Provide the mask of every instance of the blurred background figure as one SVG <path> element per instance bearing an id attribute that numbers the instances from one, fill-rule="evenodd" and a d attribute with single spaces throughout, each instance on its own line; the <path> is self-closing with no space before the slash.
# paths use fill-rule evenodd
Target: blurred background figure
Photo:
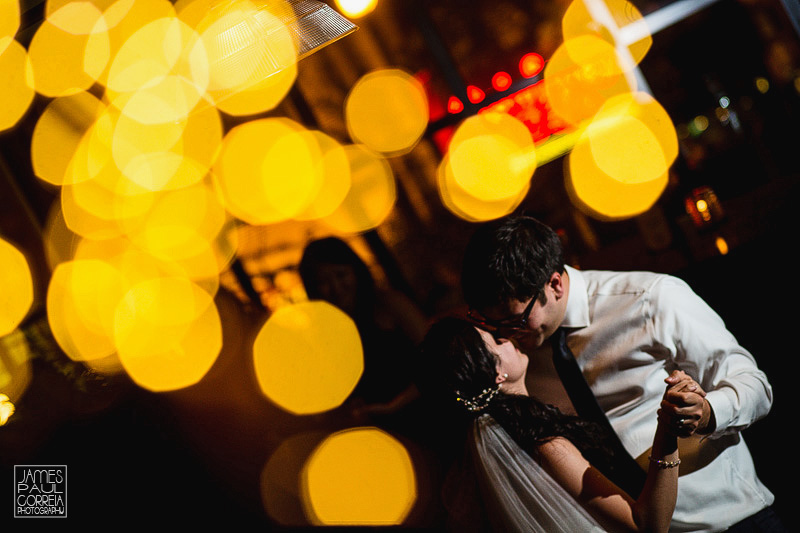
<path id="1" fill-rule="evenodd" d="M 305 248 L 298 268 L 309 300 L 325 300 L 348 314 L 356 324 L 362 341 L 364 353 L 364 372 L 346 404 L 358 421 L 376 424 L 384 428 L 409 435 L 420 428 L 412 412 L 418 410 L 414 403 L 419 394 L 415 381 L 416 349 L 427 331 L 428 319 L 410 297 L 390 287 L 380 286 L 361 257 L 344 241 L 336 237 L 328 237 L 310 242 Z"/>

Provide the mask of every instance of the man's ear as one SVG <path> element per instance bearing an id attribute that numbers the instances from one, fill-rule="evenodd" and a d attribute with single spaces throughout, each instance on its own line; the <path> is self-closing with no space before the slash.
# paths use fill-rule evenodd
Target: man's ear
<path id="1" fill-rule="evenodd" d="M 548 283 L 551 288 L 554 292 L 557 298 L 561 298 L 565 293 L 565 287 L 564 280 L 561 273 L 555 272 L 551 275 Z"/>

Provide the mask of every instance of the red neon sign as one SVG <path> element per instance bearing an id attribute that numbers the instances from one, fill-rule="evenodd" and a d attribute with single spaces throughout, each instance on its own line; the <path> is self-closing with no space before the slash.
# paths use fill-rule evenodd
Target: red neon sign
<path id="1" fill-rule="evenodd" d="M 455 96 L 451 96 L 448 101 L 447 108 L 449 112 L 455 114 L 459 113 L 463 111 L 464 107 L 463 103 Z"/>
<path id="2" fill-rule="evenodd" d="M 519 63 L 519 70 L 521 75 L 526 78 L 531 78 L 537 75 L 543 70 L 545 63 L 544 59 L 540 54 L 531 52 L 522 57 Z"/>
<path id="3" fill-rule="evenodd" d="M 507 89 L 511 86 L 512 81 L 511 77 L 508 73 L 504 72 L 497 72 L 492 78 L 492 85 L 496 91 L 502 92 Z"/>
<path id="4" fill-rule="evenodd" d="M 484 91 L 473 85 L 467 86 L 467 95 L 470 102 L 474 104 L 481 102 L 485 97 Z"/>
<path id="5" fill-rule="evenodd" d="M 510 114 L 524 123 L 530 130 L 533 136 L 534 142 L 541 141 L 554 134 L 568 129 L 570 125 L 554 113 L 547 100 L 543 81 L 539 81 L 483 108 L 478 112 L 498 111 Z"/>

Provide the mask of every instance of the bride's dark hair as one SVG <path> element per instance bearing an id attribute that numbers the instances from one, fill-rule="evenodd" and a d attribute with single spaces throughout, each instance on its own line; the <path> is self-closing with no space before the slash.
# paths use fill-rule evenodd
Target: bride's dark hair
<path id="1" fill-rule="evenodd" d="M 462 422 L 467 422 L 482 414 L 490 414 L 527 453 L 536 459 L 540 445 L 556 437 L 566 437 L 593 463 L 605 463 L 608 459 L 607 449 L 603 444 L 601 434 L 594 424 L 573 416 L 566 415 L 554 406 L 542 402 L 531 396 L 504 393 L 502 387 L 480 410 L 470 411 L 462 400 L 478 397 L 482 392 L 496 388 L 496 356 L 489 350 L 480 334 L 469 321 L 454 317 L 446 317 L 433 324 L 421 346 L 424 360 L 433 370 L 428 381 L 428 394 L 434 396 L 444 415 L 460 418 Z"/>

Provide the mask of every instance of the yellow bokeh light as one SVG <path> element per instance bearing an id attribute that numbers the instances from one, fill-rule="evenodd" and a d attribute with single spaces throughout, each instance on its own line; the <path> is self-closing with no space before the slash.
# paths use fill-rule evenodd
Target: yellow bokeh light
<path id="1" fill-rule="evenodd" d="M 256 376 L 260 387 L 265 396 L 285 410 L 297 414 L 309 414 L 323 412 L 340 406 L 353 390 L 363 371 L 363 347 L 354 322 L 345 313 L 329 303 L 321 301 L 310 301 L 281 307 L 272 314 L 262 327 L 254 342 L 253 353 Z"/>
<path id="2" fill-rule="evenodd" d="M 12 416 L 15 411 L 15 406 L 10 400 L 8 396 L 4 394 L 0 394 L 0 426 L 5 425 L 10 417 Z"/>
<path id="3" fill-rule="evenodd" d="M 598 168 L 614 179 L 629 184 L 640 183 L 659 178 L 665 174 L 678 155 L 677 133 L 671 119 L 661 105 L 651 96 L 645 93 L 627 93 L 610 98 L 598 112 L 578 142 L 588 142 L 591 146 L 591 151 Z"/>
<path id="4" fill-rule="evenodd" d="M 326 224 L 340 233 L 359 233 L 373 229 L 380 225 L 393 209 L 397 196 L 395 177 L 389 164 L 383 157 L 360 145 L 350 145 L 343 147 L 350 163 L 351 185 L 342 203 L 329 215 L 320 219 Z"/>
<path id="5" fill-rule="evenodd" d="M 6 401 L 11 404 L 4 406 L 0 405 L 0 409 L 6 408 L 8 417 L 14 412 L 13 402 L 21 398 L 32 382 L 33 376 L 32 360 L 35 356 L 25 333 L 20 327 L 10 333 L 0 337 L 0 393 L 0 403 Z"/>
<path id="6" fill-rule="evenodd" d="M 46 19 L 41 24 L 34 35 L 28 49 L 34 74 L 35 88 L 38 93 L 51 97 L 65 96 L 87 90 L 95 83 L 107 66 L 110 56 L 110 46 L 107 32 L 70 33 Z M 95 9 L 94 15 L 96 20 L 87 25 L 104 24 L 102 13 Z"/>
<path id="7" fill-rule="evenodd" d="M 316 198 L 322 186 L 323 178 L 322 155 L 319 144 L 313 134 L 295 122 L 282 118 L 267 118 L 247 122 L 236 127 L 226 134 L 214 170 L 215 181 L 225 206 L 234 216 L 251 224 L 266 224 L 282 221 L 304 212 Z"/>
<path id="8" fill-rule="evenodd" d="M 276 37 L 283 40 L 283 44 L 275 43 L 278 47 L 283 46 L 287 57 L 283 60 L 284 66 L 277 65 L 273 72 L 264 72 L 254 68 L 242 72 L 239 80 L 227 79 L 221 88 L 218 84 L 208 89 L 206 96 L 220 111 L 233 116 L 245 116 L 269 111 L 280 103 L 295 83 L 297 76 L 297 66 L 293 51 L 294 44 L 290 43 L 282 25 L 269 18 L 272 22 L 265 27 L 264 31 L 278 30 L 271 38 L 274 42 Z M 226 26 L 217 20 L 225 15 L 215 0 L 179 0 L 174 4 L 179 18 L 194 28 L 201 28 L 206 41 L 212 42 L 212 60 L 218 47 L 225 43 L 236 44 L 235 32 L 232 32 L 233 37 L 227 39 L 226 34 L 218 34 L 214 40 L 214 31 L 226 31 Z M 262 53 L 257 50 L 250 50 L 245 39 L 238 43 L 240 60 L 252 59 L 254 54 Z M 238 6 L 245 12 L 240 12 L 240 16 L 246 16 L 248 11 L 255 11 L 262 2 L 240 2 L 229 4 L 230 9 Z M 279 3 L 272 1 L 269 5 L 271 15 L 277 15 L 280 19 L 287 6 L 283 2 Z M 218 66 L 221 70 L 224 64 L 220 63 L 212 67 L 212 74 Z M 243 65 L 235 65 L 235 58 L 229 61 L 240 70 Z M 261 36 L 253 35 L 252 39 L 259 40 Z M 233 49 L 230 54 L 238 54 Z M 223 71 L 216 75 L 223 76 Z M 230 17 L 227 22 L 234 21 Z M 257 19 L 251 19 L 252 24 Z M 259 21 L 264 22 L 263 17 Z"/>
<path id="9" fill-rule="evenodd" d="M 360 18 L 372 12 L 375 8 L 377 6 L 378 0 L 336 0 L 336 4 L 340 11 L 346 16 L 353 18 Z"/>
<path id="10" fill-rule="evenodd" d="M 180 267 L 188 278 L 194 281 L 207 280 L 215 280 L 219 274 L 229 263 L 232 254 L 230 250 L 223 251 L 217 244 L 224 237 L 223 230 L 229 220 L 229 215 L 218 201 L 217 196 L 209 185 L 201 183 L 193 186 L 161 194 L 146 214 L 135 220 L 136 224 L 126 228 L 125 232 L 136 246 L 160 260 Z"/>
<path id="11" fill-rule="evenodd" d="M 20 9 L 19 0 L 0 0 L 0 54 L 3 53 L 7 46 L 11 44 L 19 29 L 20 25 Z"/>
<path id="12" fill-rule="evenodd" d="M 382 69 L 370 73 L 359 79 L 349 92 L 345 102 L 345 118 L 349 134 L 353 141 L 364 145 L 375 151 L 388 155 L 398 155 L 410 151 L 417 143 L 427 127 L 429 116 L 427 100 L 423 87 L 415 78 L 400 69 Z"/>
<path id="13" fill-rule="evenodd" d="M 95 4 L 99 6 L 103 13 L 103 18 L 109 43 L 110 55 L 110 60 L 97 80 L 102 85 L 107 86 L 109 82 L 109 75 L 111 66 L 122 48 L 126 46 L 130 37 L 149 24 L 158 20 L 175 16 L 175 11 L 169 0 L 92 0 Z M 167 49 L 175 50 L 171 43 L 164 43 Z M 130 88 L 123 86 L 118 89 Z M 134 78 L 122 78 L 130 80 Z M 162 63 L 159 67 L 163 67 Z"/>
<path id="14" fill-rule="evenodd" d="M 125 280 L 117 269 L 107 262 L 95 259 L 77 259 L 60 263 L 54 270 L 49 283 L 47 295 L 47 315 L 51 330 L 58 344 L 69 357 L 77 361 L 85 361 L 98 359 L 110 356 L 116 351 L 113 339 L 113 323 L 115 308 L 125 293 L 126 285 Z"/>
<path id="15" fill-rule="evenodd" d="M 33 302 L 33 281 L 29 265 L 24 255 L 12 244 L 0 238 L 0 264 L 4 265 L 0 271 L 0 284 L 3 288 L 0 298 L 0 336 L 6 335 L 15 329 L 25 317 L 30 309 Z"/>
<path id="16" fill-rule="evenodd" d="M 111 156 L 112 114 L 113 108 L 108 108 L 104 102 L 96 102 L 89 97 L 84 92 L 72 99 L 65 100 L 64 108 L 72 104 L 80 98 L 87 101 L 71 110 L 75 113 L 94 105 L 96 109 L 92 109 L 93 116 L 87 118 L 94 119 L 78 143 L 76 148 L 69 161 L 65 175 L 62 180 L 63 185 L 76 184 L 91 180 L 98 180 L 103 181 L 109 179 L 103 176 L 110 171 L 119 174 Z"/>
<path id="17" fill-rule="evenodd" d="M 3 80 L 0 84 L 0 101 L 4 102 L 0 110 L 0 131 L 14 127 L 29 108 L 34 96 L 34 86 L 33 72 L 29 57 L 24 47 L 16 41 L 9 38 L 6 44 L 1 43 L 4 37 L 0 36 L 0 70 L 3 74 Z"/>
<path id="18" fill-rule="evenodd" d="M 69 230 L 83 238 L 98 239 L 107 239 L 123 235 L 123 229 L 115 218 L 106 218 L 104 213 L 99 214 L 92 208 L 102 204 L 102 195 L 99 203 L 89 205 L 80 203 L 80 200 L 86 200 L 91 197 L 92 193 L 103 192 L 103 187 L 95 187 L 93 182 L 90 186 L 93 190 L 89 192 L 84 184 L 66 185 L 61 188 L 60 195 L 60 203 L 62 215 Z M 80 192 L 75 194 L 76 189 Z"/>
<path id="19" fill-rule="evenodd" d="M 604 8 L 597 14 L 601 17 L 607 14 L 608 20 L 592 16 L 584 0 L 574 0 L 566 10 L 562 19 L 562 34 L 565 42 L 582 35 L 591 34 L 601 37 L 610 44 L 619 47 L 626 47 L 634 64 L 640 63 L 649 50 L 652 44 L 652 37 L 648 29 L 644 18 L 636 7 L 627 0 L 604 0 L 593 5 L 603 4 Z M 633 42 L 619 42 L 620 38 L 626 35 L 626 27 L 628 31 L 634 30 L 636 37 L 632 37 Z"/>
<path id="20" fill-rule="evenodd" d="M 210 5 L 195 27 L 200 35 L 208 56 L 210 71 L 209 91 L 243 90 L 295 64 L 297 60 L 296 46 L 291 31 L 280 19 L 293 11 L 286 2 L 252 0 L 233 0 L 226 2 L 220 2 Z"/>
<path id="21" fill-rule="evenodd" d="M 143 123 L 123 114 L 116 117 L 113 128 L 112 154 L 117 167 L 129 180 L 150 191 L 177 189 L 197 183 L 206 176 L 221 145 L 223 133 L 221 120 L 217 109 L 201 104 L 186 117 L 175 121 L 160 123 Z"/>
<path id="22" fill-rule="evenodd" d="M 184 119 L 197 105 L 208 87 L 209 81 L 208 57 L 198 34 L 188 25 L 175 16 L 161 18 L 148 23 L 131 35 L 119 49 L 109 69 L 107 84 L 110 101 L 126 115 L 144 124 L 160 124 Z"/>
<path id="23" fill-rule="evenodd" d="M 51 271 L 55 269 L 58 264 L 73 259 L 76 246 L 80 240 L 80 237 L 69 229 L 64 219 L 61 207 L 60 202 L 52 202 L 45 221 L 43 231 L 43 245 L 46 263 L 48 267 Z"/>
<path id="24" fill-rule="evenodd" d="M 464 191 L 477 198 L 490 202 L 517 197 L 524 188 L 528 185 L 536 167 L 536 154 L 533 139 L 529 129 L 519 120 L 505 113 L 489 112 L 470 117 L 460 124 L 453 136 L 448 151 L 449 163 L 455 180 Z"/>
<path id="25" fill-rule="evenodd" d="M 129 287 L 144 281 L 167 277 L 174 277 L 189 278 L 211 295 L 215 294 L 218 287 L 218 278 L 216 274 L 219 267 L 218 256 L 208 257 L 199 253 L 199 260 L 194 257 L 190 260 L 178 261 L 163 260 L 144 250 L 132 242 L 126 236 L 102 240 L 81 239 L 75 248 L 74 260 L 93 259 L 103 261 L 117 269 Z M 202 264 L 198 266 L 203 261 L 209 261 L 211 265 Z"/>
<path id="26" fill-rule="evenodd" d="M 645 93 L 624 93 L 609 98 L 581 133 L 569 156 L 568 164 L 565 168 L 567 190 L 574 204 L 590 216 L 603 220 L 620 220 L 641 214 L 656 202 L 668 183 L 670 166 L 679 153 L 676 129 L 667 113 L 653 97 Z"/>
<path id="27" fill-rule="evenodd" d="M 272 110 L 282 101 L 296 81 L 298 72 L 297 65 L 293 64 L 279 71 L 252 84 L 248 84 L 243 88 L 209 91 L 208 95 L 219 110 L 229 115 L 236 116 L 252 115 Z"/>
<path id="28" fill-rule="evenodd" d="M 77 34 L 85 34 L 95 32 L 106 32 L 115 27 L 131 9 L 135 0 L 83 0 L 79 1 L 71 0 L 46 0 L 44 14 L 45 18 L 65 31 Z M 98 21 L 96 13 L 102 14 L 102 19 Z"/>
<path id="29" fill-rule="evenodd" d="M 309 220 L 322 218 L 330 214 L 342 204 L 351 186 L 351 175 L 350 162 L 344 147 L 328 135 L 318 131 L 311 131 L 311 135 L 315 138 L 321 152 L 321 158 L 318 162 L 322 172 L 322 184 L 316 195 L 307 208 L 293 217 L 297 220 Z"/>
<path id="30" fill-rule="evenodd" d="M 629 184 L 646 182 L 663 176 L 677 156 L 678 152 L 677 134 L 674 125 L 665 110 L 651 96 L 644 93 L 618 95 L 611 98 L 600 110 L 586 129 L 578 142 L 588 142 L 595 161 L 599 169 L 616 180 Z"/>
<path id="31" fill-rule="evenodd" d="M 114 317 L 114 340 L 120 360 L 126 372 L 139 386 L 155 392 L 176 390 L 195 384 L 203 378 L 216 360 L 222 347 L 222 333 L 220 315 L 210 295 L 197 285 L 183 277 L 164 277 L 147 280 L 136 284 L 127 292 L 117 308 Z"/>
<path id="32" fill-rule="evenodd" d="M 400 442 L 382 430 L 367 427 L 347 430 L 331 435 L 317 447 L 307 463 L 303 473 L 304 488 L 307 495 L 307 511 L 318 525 L 402 525 L 417 497 L 416 481 L 412 462 L 407 451 Z"/>
<path id="33" fill-rule="evenodd" d="M 663 174 L 667 166 L 663 152 L 656 138 L 645 124 L 633 117 L 622 116 L 600 121 L 595 120 L 586 131 L 594 159 L 599 168 L 611 177 L 625 183 L 639 183 L 649 181 Z"/>
<path id="34" fill-rule="evenodd" d="M 726 240 L 723 237 L 719 236 L 715 240 L 715 245 L 717 249 L 721 255 L 727 255 L 729 251 L 729 246 Z"/>
<path id="35" fill-rule="evenodd" d="M 299 433 L 288 437 L 271 453 L 262 470 L 260 477 L 260 489 L 262 504 L 267 514 L 275 523 L 288 527 L 302 527 L 310 525 L 302 505 L 302 471 L 306 461 L 318 444 L 328 435 L 320 431 L 313 431 Z"/>
<path id="36" fill-rule="evenodd" d="M 645 182 L 633 183 L 624 183 L 605 173 L 597 166 L 589 143 L 579 141 L 571 151 L 565 169 L 567 191 L 573 204 L 587 215 L 600 220 L 609 221 L 626 219 L 640 214 L 648 210 L 658 199 L 666 187 L 668 180 L 668 173 Z"/>
<path id="37" fill-rule="evenodd" d="M 72 95 L 57 98 L 50 102 L 39 117 L 33 131 L 31 143 L 31 156 L 34 173 L 41 179 L 49 183 L 60 186 L 78 179 L 88 179 L 92 175 L 87 175 L 77 178 L 78 174 L 73 174 L 71 168 L 74 158 L 87 154 L 86 150 L 80 146 L 88 140 L 92 129 L 105 108 L 101 101 L 88 92 L 83 92 Z"/>
<path id="38" fill-rule="evenodd" d="M 45 19 L 61 30 L 76 35 L 87 35 L 93 33 L 107 32 L 108 26 L 101 7 L 95 3 L 87 1 L 79 1 L 59 0 L 59 1 L 46 1 Z"/>
<path id="39" fill-rule="evenodd" d="M 78 182 L 71 185 L 64 185 L 61 190 L 61 198 L 67 222 L 81 235 L 90 236 L 88 232 L 94 229 L 104 228 L 114 234 L 119 233 L 126 223 L 129 227 L 135 223 L 130 220 L 139 220 L 151 207 L 157 195 L 125 179 L 113 165 L 106 165 L 100 173 L 92 179 Z M 87 226 L 74 217 L 85 215 L 92 218 Z"/>
<path id="40" fill-rule="evenodd" d="M 583 121 L 591 118 L 605 102 L 608 98 L 618 94 L 631 92 L 636 89 L 634 81 L 628 78 L 627 73 L 621 66 L 615 48 L 602 38 L 588 34 L 570 39 L 559 46 L 545 66 L 544 73 L 544 84 L 548 101 L 557 116 L 574 125 L 578 125 Z"/>
<path id="41" fill-rule="evenodd" d="M 492 201 L 475 197 L 463 189 L 455 179 L 449 162 L 449 158 L 446 154 L 439 164 L 437 172 L 437 188 L 440 198 L 447 209 L 454 214 L 467 221 L 476 222 L 496 219 L 511 213 L 524 199 L 530 187 L 528 182 L 517 195 L 504 199 Z"/>

